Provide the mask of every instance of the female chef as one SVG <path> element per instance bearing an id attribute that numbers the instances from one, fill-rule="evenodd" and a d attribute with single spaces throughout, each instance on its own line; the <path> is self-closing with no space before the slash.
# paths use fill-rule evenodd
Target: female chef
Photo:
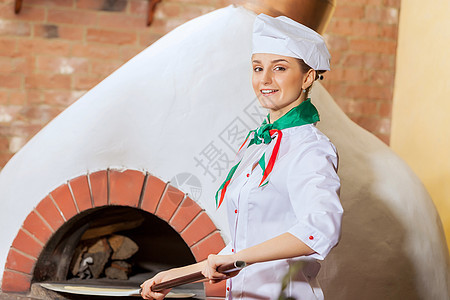
<path id="1" fill-rule="evenodd" d="M 227 204 L 231 241 L 218 255 L 211 255 L 203 262 L 162 272 L 142 284 L 142 298 L 147 299 L 161 299 L 169 292 L 156 293 L 150 291 L 151 285 L 199 270 L 213 282 L 227 279 L 227 299 L 277 299 L 280 293 L 282 279 L 294 262 L 301 260 L 306 263 L 301 272 L 291 280 L 285 294 L 296 299 L 323 299 L 323 294 L 314 280 L 318 270 L 316 259 L 322 260 L 337 243 L 339 238 L 343 210 L 339 200 L 340 181 L 337 172 L 338 159 L 335 147 L 315 126 L 319 119 L 318 112 L 307 96 L 313 82 L 320 76 L 319 72 L 330 70 L 329 65 L 330 56 L 322 37 L 314 31 L 286 17 L 275 18 L 262 14 L 257 16 L 254 25 L 252 63 L 253 67 L 252 84 L 260 104 L 269 111 L 267 118 L 259 128 L 250 132 L 238 153 L 236 164 L 231 170 L 215 197 L 219 207 L 224 200 Z M 217 267 L 237 260 L 245 261 L 248 266 L 232 278 L 216 271 Z"/>

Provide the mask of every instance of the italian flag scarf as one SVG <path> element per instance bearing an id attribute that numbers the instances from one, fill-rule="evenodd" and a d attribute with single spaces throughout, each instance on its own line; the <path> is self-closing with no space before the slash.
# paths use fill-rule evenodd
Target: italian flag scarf
<path id="1" fill-rule="evenodd" d="M 308 98 L 299 105 L 293 108 L 279 119 L 273 123 L 270 123 L 270 113 L 258 128 L 249 132 L 244 142 L 239 149 L 237 155 L 238 163 L 232 167 L 224 181 L 216 193 L 215 197 L 216 201 L 216 207 L 219 208 L 223 201 L 227 189 L 233 178 L 233 176 L 242 160 L 245 151 L 241 150 L 247 148 L 254 144 L 258 145 L 263 143 L 266 144 L 270 144 L 268 148 L 260 158 L 258 163 L 262 170 L 263 174 L 259 187 L 265 186 L 269 181 L 269 176 L 276 161 L 282 138 L 282 130 L 288 128 L 319 122 L 319 115 L 317 110 Z M 273 139 L 276 142 L 272 143 Z"/>

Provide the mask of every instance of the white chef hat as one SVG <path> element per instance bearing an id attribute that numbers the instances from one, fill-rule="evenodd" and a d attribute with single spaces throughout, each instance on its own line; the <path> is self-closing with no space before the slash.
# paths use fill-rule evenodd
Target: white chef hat
<path id="1" fill-rule="evenodd" d="M 274 18 L 264 14 L 259 14 L 255 20 L 253 30 L 253 47 L 252 54 L 259 53 L 268 53 L 297 58 L 301 59 L 308 65 L 315 70 L 330 70 L 330 54 L 322 37 L 313 30 L 285 16 Z"/>

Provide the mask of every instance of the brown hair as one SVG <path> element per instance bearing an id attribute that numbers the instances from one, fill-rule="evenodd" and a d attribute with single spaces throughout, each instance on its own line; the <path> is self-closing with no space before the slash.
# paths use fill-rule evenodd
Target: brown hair
<path id="1" fill-rule="evenodd" d="M 297 59 L 297 60 L 299 63 L 301 71 L 305 74 L 312 68 L 304 62 L 305 61 L 301 59 Z M 315 80 L 321 78 L 321 74 L 325 73 L 327 71 L 323 70 L 316 70 L 316 76 Z M 312 83 L 306 90 L 306 96 L 307 98 L 312 87 Z"/>

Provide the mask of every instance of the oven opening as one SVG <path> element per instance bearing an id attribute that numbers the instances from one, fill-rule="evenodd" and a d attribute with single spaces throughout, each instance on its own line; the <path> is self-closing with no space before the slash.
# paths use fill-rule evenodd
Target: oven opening
<path id="1" fill-rule="evenodd" d="M 89 287 L 93 290 L 99 289 L 104 290 L 118 288 L 133 288 L 138 289 L 140 284 L 160 271 L 196 262 L 192 252 L 180 235 L 165 221 L 150 213 L 136 208 L 123 206 L 105 206 L 84 211 L 67 221 L 52 237 L 42 251 L 37 261 L 33 276 L 32 294 L 46 298 L 61 299 L 61 295 L 67 299 L 79 299 L 92 296 L 82 296 L 69 293 L 56 293 L 42 287 L 41 283 L 49 283 L 74 289 L 78 286 Z M 174 288 L 171 292 L 187 297 L 204 298 L 203 283 L 195 283 Z"/>

